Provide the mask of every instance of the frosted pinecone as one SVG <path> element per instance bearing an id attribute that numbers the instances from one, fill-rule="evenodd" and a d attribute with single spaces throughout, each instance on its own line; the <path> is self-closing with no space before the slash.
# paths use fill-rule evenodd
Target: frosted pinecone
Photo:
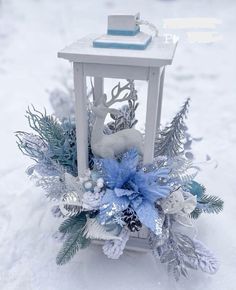
<path id="1" fill-rule="evenodd" d="M 118 259 L 123 253 L 123 251 L 129 238 L 129 233 L 130 233 L 128 229 L 123 228 L 118 237 L 121 239 L 109 240 L 105 241 L 103 248 L 103 251 L 106 256 L 111 259 Z"/>
<path id="2" fill-rule="evenodd" d="M 131 232 L 139 231 L 141 229 L 142 225 L 142 224 L 138 218 L 138 217 L 135 211 L 130 207 L 128 207 L 123 213 L 122 219 L 125 223 L 128 228 Z"/>

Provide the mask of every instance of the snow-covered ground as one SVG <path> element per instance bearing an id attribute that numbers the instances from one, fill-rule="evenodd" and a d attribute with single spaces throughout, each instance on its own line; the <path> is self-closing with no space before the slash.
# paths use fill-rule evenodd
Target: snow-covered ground
<path id="1" fill-rule="evenodd" d="M 223 1 L 219 0 L 198 1 L 190 0 L 162 1 L 154 0 L 96 0 L 92 1 L 78 0 L 14 0 L 1 0 L 0 5 L 0 136 L 1 144 L 0 185 L 0 289 L 5 290 L 79 290 L 93 289 L 126 290 L 179 289 L 236 290 L 236 245 L 235 216 L 236 200 L 235 196 L 236 184 L 235 172 L 236 120 L 236 69 L 235 52 L 236 2 L 232 0 Z M 221 261 L 221 268 L 215 276 L 194 272 L 188 280 L 183 279 L 177 284 L 166 274 L 165 267 L 155 263 L 151 255 L 126 252 L 117 262 L 106 258 L 99 247 L 93 246 L 81 252 L 66 266 L 60 267 L 55 264 L 55 257 L 61 244 L 51 237 L 60 222 L 51 216 L 50 205 L 40 189 L 34 187 L 25 174 L 25 169 L 31 162 L 19 152 L 15 144 L 14 130 L 28 130 L 24 114 L 26 107 L 31 103 L 41 110 L 44 106 L 51 112 L 47 91 L 60 85 L 60 80 L 69 76 L 70 64 L 57 58 L 56 54 L 59 49 L 90 32 L 104 33 L 106 26 L 106 15 L 120 11 L 129 13 L 139 11 L 142 17 L 156 24 L 163 33 L 172 31 L 163 29 L 163 19 L 175 17 L 212 17 L 223 21 L 215 30 L 223 36 L 222 41 L 211 44 L 193 44 L 188 41 L 186 33 L 195 29 L 173 31 L 181 37 L 173 65 L 167 69 L 163 113 L 163 124 L 170 118 L 187 96 L 192 98 L 190 114 L 188 123 L 193 136 L 202 136 L 203 140 L 194 147 L 196 155 L 203 162 L 207 153 L 218 162 L 218 167 L 214 169 L 214 164 L 206 166 L 198 178 L 207 186 L 208 194 L 217 194 L 225 200 L 225 208 L 223 213 L 217 216 L 202 216 L 197 223 L 200 238 L 214 251 Z M 141 107 L 145 103 L 141 99 Z M 141 128 L 144 120 L 140 120 Z"/>

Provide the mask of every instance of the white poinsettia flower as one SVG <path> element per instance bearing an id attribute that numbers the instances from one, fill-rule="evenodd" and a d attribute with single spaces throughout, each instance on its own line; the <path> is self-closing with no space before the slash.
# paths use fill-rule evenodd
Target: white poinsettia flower
<path id="1" fill-rule="evenodd" d="M 189 193 L 185 194 L 187 193 L 184 194 L 189 196 L 184 200 L 183 212 L 187 214 L 189 214 L 196 208 L 197 202 L 197 197 Z"/>
<path id="2" fill-rule="evenodd" d="M 191 194 L 186 192 L 183 192 L 180 188 L 176 191 L 171 193 L 169 197 L 165 200 L 162 201 L 160 205 L 165 213 L 173 215 L 174 220 L 178 223 L 182 225 L 187 227 L 191 227 L 193 226 L 192 221 L 190 217 L 190 213 L 194 210 L 197 204 L 197 198 Z"/>
<path id="3" fill-rule="evenodd" d="M 168 214 L 175 214 L 179 212 L 183 209 L 184 203 L 184 198 L 183 194 L 181 190 L 177 190 L 177 191 L 171 193 L 168 198 L 164 200 L 161 202 L 161 206 L 164 212 Z"/>
<path id="4" fill-rule="evenodd" d="M 179 190 L 172 192 L 169 197 L 161 202 L 161 206 L 164 212 L 168 214 L 190 214 L 195 208 L 197 204 L 197 200 L 196 197 L 189 193 L 183 192 L 180 188 Z"/>

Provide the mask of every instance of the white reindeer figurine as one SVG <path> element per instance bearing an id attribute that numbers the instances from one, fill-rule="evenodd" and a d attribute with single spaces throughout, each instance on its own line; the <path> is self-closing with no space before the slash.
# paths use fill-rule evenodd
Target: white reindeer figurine
<path id="1" fill-rule="evenodd" d="M 94 125 L 92 130 L 91 137 L 91 148 L 94 155 L 104 158 L 114 158 L 118 154 L 125 152 L 134 147 L 136 148 L 139 154 L 143 155 L 143 141 L 142 134 L 137 130 L 133 128 L 125 129 L 109 135 L 103 134 L 104 126 L 104 122 L 107 115 L 109 113 L 116 115 L 119 114 L 119 110 L 114 109 L 109 107 L 116 103 L 126 101 L 132 98 L 132 83 L 130 80 L 125 86 L 121 87 L 120 83 L 112 89 L 111 94 L 112 97 L 110 101 L 107 101 L 107 96 L 104 94 L 96 100 L 95 104 L 92 109 L 96 117 Z M 123 97 L 119 98 L 121 92 L 128 91 Z M 118 91 L 115 93 L 116 89 Z"/>

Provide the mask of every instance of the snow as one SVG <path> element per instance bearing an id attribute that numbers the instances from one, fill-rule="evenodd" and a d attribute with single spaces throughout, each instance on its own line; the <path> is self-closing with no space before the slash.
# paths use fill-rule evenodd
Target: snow
<path id="1" fill-rule="evenodd" d="M 142 0 L 98 0 L 94 1 L 76 0 L 33 0 L 1 0 L 0 5 L 0 122 L 1 126 L 0 135 L 1 144 L 0 183 L 1 198 L 0 203 L 0 288 L 4 290 L 53 290 L 98 289 L 123 290 L 181 289 L 234 290 L 236 286 L 236 239 L 234 210 L 236 206 L 235 191 L 236 181 L 235 177 L 236 163 L 235 151 L 236 137 L 235 58 L 236 42 L 234 36 L 236 21 L 235 15 L 236 3 L 232 0 L 223 1 L 217 0 L 200 1 L 178 0 L 174 1 Z M 127 13 L 141 12 L 141 16 L 157 25 L 162 32 L 174 32 L 180 36 L 180 43 L 177 49 L 174 64 L 167 69 L 163 113 L 163 124 L 169 119 L 188 95 L 192 97 L 190 116 L 188 122 L 192 135 L 204 137 L 194 148 L 197 157 L 203 162 L 207 153 L 211 156 L 213 161 L 211 165 L 203 165 L 203 170 L 198 179 L 207 186 L 208 194 L 219 194 L 225 201 L 225 208 L 223 214 L 201 217 L 197 223 L 198 237 L 212 249 L 221 261 L 221 268 L 214 277 L 198 272 L 192 272 L 190 278 L 176 283 L 166 274 L 164 265 L 156 264 L 151 255 L 126 252 L 117 262 L 107 259 L 98 245 L 80 252 L 68 265 L 60 267 L 56 265 L 55 259 L 60 243 L 52 237 L 60 222 L 51 216 L 50 205 L 44 196 L 42 190 L 35 188 L 24 172 L 31 161 L 21 155 L 15 144 L 14 130 L 28 130 L 24 114 L 25 110 L 31 103 L 40 109 L 46 108 L 51 111 L 47 91 L 58 86 L 63 78 L 70 77 L 70 65 L 65 61 L 57 59 L 56 54 L 59 49 L 90 32 L 103 33 L 106 26 L 106 15 L 120 11 Z M 223 23 L 215 29 L 223 36 L 222 41 L 210 44 L 192 43 L 188 42 L 187 33 L 192 30 L 163 30 L 163 19 L 174 17 L 208 17 L 220 19 Z M 142 128 L 144 120 L 142 112 L 145 105 L 141 98 L 140 115 Z M 138 83 L 138 87 L 144 92 L 142 83 Z M 218 167 L 213 167 L 217 161 Z"/>

